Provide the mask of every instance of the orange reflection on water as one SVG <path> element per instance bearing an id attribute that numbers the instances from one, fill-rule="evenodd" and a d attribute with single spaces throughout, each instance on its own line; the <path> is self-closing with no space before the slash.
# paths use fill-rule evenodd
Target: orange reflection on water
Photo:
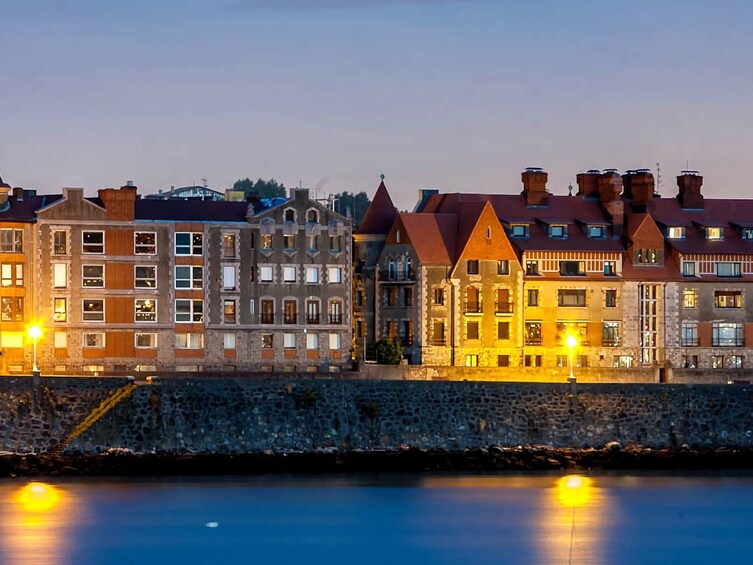
<path id="1" fill-rule="evenodd" d="M 40 482 L 32 482 L 12 490 L 3 490 L 4 495 L 0 501 L 1 514 L 0 525 L 2 533 L 2 544 L 0 548 L 1 562 L 11 564 L 30 564 L 69 563 L 72 531 L 79 522 L 80 516 L 77 500 L 69 493 L 58 487 Z"/>

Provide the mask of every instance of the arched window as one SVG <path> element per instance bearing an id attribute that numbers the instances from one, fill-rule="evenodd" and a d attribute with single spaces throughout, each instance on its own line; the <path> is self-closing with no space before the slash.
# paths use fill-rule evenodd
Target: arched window
<path id="1" fill-rule="evenodd" d="M 404 274 L 404 278 L 410 281 L 413 277 L 412 263 L 412 259 L 409 257 L 405 259 Z"/>
<path id="2" fill-rule="evenodd" d="M 397 263 L 397 272 L 399 277 L 403 277 L 403 267 L 404 263 L 402 258 L 398 258 Z"/>
<path id="3" fill-rule="evenodd" d="M 395 263 L 394 259 L 390 258 L 388 261 L 388 269 L 387 273 L 388 277 L 389 280 L 393 280 L 395 277 Z"/>
<path id="4" fill-rule="evenodd" d="M 285 222 L 294 222 L 296 221 L 295 214 L 295 210 L 293 209 L 286 209 L 285 212 L 285 217 L 284 215 Z"/>
<path id="5" fill-rule="evenodd" d="M 396 232 L 396 243 L 401 243 L 401 233 L 399 229 Z"/>
<path id="6" fill-rule="evenodd" d="M 309 209 L 307 213 L 307 222 L 314 223 L 318 223 L 319 219 L 318 212 L 313 209 Z"/>

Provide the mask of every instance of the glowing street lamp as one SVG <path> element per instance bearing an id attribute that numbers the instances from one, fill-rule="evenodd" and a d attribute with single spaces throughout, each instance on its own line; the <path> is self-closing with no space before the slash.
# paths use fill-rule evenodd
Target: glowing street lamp
<path id="1" fill-rule="evenodd" d="M 578 344 L 577 339 L 572 335 L 567 335 L 565 342 L 569 349 L 569 362 L 570 368 L 569 381 L 574 382 L 575 378 L 573 370 L 574 364 L 574 349 Z"/>
<path id="2" fill-rule="evenodd" d="M 32 325 L 27 329 L 28 335 L 33 339 L 33 367 L 32 371 L 35 376 L 39 375 L 39 370 L 37 364 L 37 340 L 42 336 L 42 332 L 41 328 L 37 325 Z"/>

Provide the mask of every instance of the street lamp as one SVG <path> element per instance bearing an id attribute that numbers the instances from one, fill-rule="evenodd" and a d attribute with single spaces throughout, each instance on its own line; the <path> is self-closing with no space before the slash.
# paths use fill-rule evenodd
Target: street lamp
<path id="1" fill-rule="evenodd" d="M 39 370 L 37 364 L 37 340 L 42 336 L 42 332 L 41 328 L 37 325 L 33 325 L 28 328 L 28 335 L 32 338 L 33 342 L 33 376 L 38 377 L 39 375 Z"/>
<path id="2" fill-rule="evenodd" d="M 574 362 L 574 349 L 578 344 L 577 339 L 572 335 L 567 335 L 565 342 L 569 349 L 569 360 L 570 370 L 569 379 L 568 379 L 571 383 L 575 382 L 575 377 L 573 372 Z"/>

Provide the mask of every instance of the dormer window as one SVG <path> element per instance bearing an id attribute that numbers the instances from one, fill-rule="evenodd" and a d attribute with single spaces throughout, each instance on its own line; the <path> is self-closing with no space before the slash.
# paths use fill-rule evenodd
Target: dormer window
<path id="1" fill-rule="evenodd" d="M 753 240 L 753 228 L 742 228 L 741 233 L 741 235 L 742 239 L 747 240 Z"/>
<path id="2" fill-rule="evenodd" d="M 291 223 L 296 221 L 295 214 L 295 210 L 293 209 L 286 209 L 284 215 L 284 221 L 287 222 L 291 222 Z"/>
<path id="3" fill-rule="evenodd" d="M 319 219 L 319 216 L 317 211 L 313 209 L 311 209 L 307 211 L 307 222 L 310 223 L 318 223 Z"/>
<path id="4" fill-rule="evenodd" d="M 662 252 L 656 249 L 637 249 L 635 252 L 635 263 L 641 265 L 659 265 L 663 263 Z"/>
<path id="5" fill-rule="evenodd" d="M 563 225 L 549 225 L 549 236 L 553 238 L 559 238 L 563 239 L 567 237 L 567 226 Z"/>
<path id="6" fill-rule="evenodd" d="M 528 224 L 513 224 L 510 228 L 510 232 L 512 237 L 517 237 L 521 238 L 528 237 Z"/>
<path id="7" fill-rule="evenodd" d="M 604 226 L 594 225 L 589 225 L 587 228 L 587 236 L 591 238 L 602 238 L 606 237 L 605 228 Z"/>
<path id="8" fill-rule="evenodd" d="M 669 227 L 667 231 L 667 237 L 670 239 L 685 239 L 685 228 L 676 226 L 674 227 Z"/>
<path id="9" fill-rule="evenodd" d="M 401 233 L 399 229 L 396 231 L 395 240 L 397 244 L 401 243 Z"/>
<path id="10" fill-rule="evenodd" d="M 723 232 L 721 227 L 706 227 L 706 240 L 723 240 Z"/>

